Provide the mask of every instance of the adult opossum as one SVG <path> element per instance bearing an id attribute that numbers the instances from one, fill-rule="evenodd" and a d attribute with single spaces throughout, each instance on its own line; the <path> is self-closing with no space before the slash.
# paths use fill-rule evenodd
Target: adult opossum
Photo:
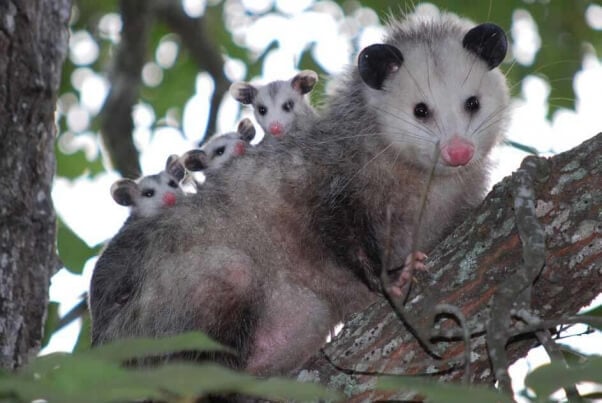
<path id="1" fill-rule="evenodd" d="M 125 337 L 167 335 L 198 328 L 239 352 L 228 364 L 261 375 L 290 373 L 318 350 L 333 325 L 374 300 L 387 237 L 392 241 L 392 265 L 402 266 L 413 245 L 413 236 L 429 174 L 435 164 L 416 247 L 426 253 L 485 193 L 489 151 L 501 138 L 507 118 L 509 97 L 504 75 L 496 68 L 507 53 L 505 32 L 493 24 L 474 25 L 451 14 L 428 17 L 413 15 L 400 22 L 391 22 L 385 43 L 369 46 L 360 53 L 357 65 L 341 78 L 323 113 L 303 132 L 252 148 L 212 174 L 202 191 L 154 217 L 132 221 L 120 230 L 97 262 L 91 285 L 90 297 L 94 345 Z"/>

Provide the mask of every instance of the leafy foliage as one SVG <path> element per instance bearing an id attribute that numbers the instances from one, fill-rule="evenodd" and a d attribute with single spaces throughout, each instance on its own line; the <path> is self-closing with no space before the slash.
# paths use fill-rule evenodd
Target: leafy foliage
<path id="1" fill-rule="evenodd" d="M 460 403 L 469 402 L 494 403 L 513 402 L 509 396 L 500 393 L 493 389 L 482 386 L 466 386 L 454 384 L 448 384 L 424 378 L 400 376 L 388 376 L 379 378 L 376 389 L 381 390 L 403 390 L 412 391 L 427 398 L 431 402 Z"/>
<path id="2" fill-rule="evenodd" d="M 341 396 L 318 385 L 299 383 L 289 380 L 275 378 L 263 380 L 233 371 L 212 363 L 198 364 L 173 362 L 151 367 L 129 367 L 121 365 L 125 361 L 141 357 L 158 356 L 176 351 L 229 351 L 200 332 L 192 332 L 162 339 L 134 339 L 124 340 L 94 349 L 71 354 L 57 353 L 39 357 L 16 374 L 0 374 L 0 396 L 23 402 L 43 399 L 51 403 L 130 401 L 143 399 L 174 400 L 192 399 L 209 394 L 222 394 L 237 393 L 279 400 L 290 399 L 301 401 L 321 399 L 337 400 Z"/>
<path id="3" fill-rule="evenodd" d="M 568 367 L 559 362 L 555 362 L 539 367 L 528 375 L 526 379 L 526 384 L 536 395 L 541 400 L 547 399 L 552 393 L 561 388 L 584 382 L 594 382 L 602 387 L 602 357 L 598 356 L 594 357 L 589 357 L 585 363 L 574 365 Z"/>

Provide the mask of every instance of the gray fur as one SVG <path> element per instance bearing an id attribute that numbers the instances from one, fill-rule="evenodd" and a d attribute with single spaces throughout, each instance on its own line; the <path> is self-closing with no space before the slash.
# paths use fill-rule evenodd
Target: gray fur
<path id="1" fill-rule="evenodd" d="M 212 181 L 199 193 L 157 216 L 128 224 L 117 234 L 98 261 L 91 284 L 90 297 L 94 345 L 129 336 L 159 336 L 198 328 L 239 351 L 240 356 L 229 364 L 260 375 L 285 374 L 297 368 L 322 345 L 329 330 L 353 312 L 375 301 L 378 277 L 387 236 L 386 208 L 392 209 L 393 264 L 400 266 L 410 252 L 422 195 L 433 163 L 437 163 L 417 245 L 425 253 L 484 196 L 489 149 L 500 140 L 507 118 L 508 92 L 502 73 L 476 58 L 461 45 L 464 34 L 474 25 L 447 14 L 430 21 L 393 23 L 386 43 L 398 47 L 405 58 L 398 71 L 388 70 L 380 90 L 368 87 L 353 67 L 339 82 L 322 116 L 308 127 L 298 129 L 298 134 L 254 148 L 217 171 Z M 464 166 L 450 166 L 440 159 L 432 160 L 436 147 L 445 147 L 451 136 L 464 136 L 476 144 L 473 158 Z M 416 119 L 412 113 L 416 101 L 430 103 L 437 120 L 425 122 Z M 479 93 L 483 113 L 467 118 L 463 107 L 466 96 Z M 445 93 L 447 83 L 453 80 L 456 87 Z M 459 66 L 448 69 L 446 57 Z M 469 76 L 463 84 L 456 76 Z M 467 132 L 457 133 L 458 127 L 465 127 Z"/>

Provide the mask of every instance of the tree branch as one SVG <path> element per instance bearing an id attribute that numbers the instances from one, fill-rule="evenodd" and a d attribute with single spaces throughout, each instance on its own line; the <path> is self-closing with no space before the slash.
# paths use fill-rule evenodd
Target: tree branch
<path id="1" fill-rule="evenodd" d="M 539 158 L 529 160 L 549 167 L 549 174 L 532 183 L 534 205 L 529 207 L 544 230 L 546 239 L 545 267 L 541 271 L 539 248 L 523 248 L 516 222 L 518 218 L 512 195 L 523 195 L 514 180 L 507 178 L 495 186 L 482 205 L 429 255 L 426 272 L 418 272 L 404 310 L 410 314 L 421 334 L 445 334 L 451 327 L 433 328 L 439 305 L 448 304 L 459 308 L 465 317 L 470 334 L 481 331 L 472 341 L 471 382 L 476 383 L 493 383 L 494 375 L 491 369 L 483 332 L 492 315 L 493 296 L 502 288 L 503 283 L 514 276 L 523 277 L 515 293 L 520 292 L 525 296 L 533 281 L 531 309 L 538 317 L 574 321 L 572 315 L 602 292 L 599 269 L 602 265 L 602 227 L 599 220 L 599 213 L 602 202 L 602 133 L 576 148 L 547 160 Z M 370 373 L 411 374 L 433 373 L 447 369 L 443 379 L 456 380 L 462 377 L 465 368 L 450 362 L 462 362 L 464 343 L 447 340 L 432 342 L 440 361 L 435 360 L 403 326 L 387 302 L 383 300 L 354 316 L 335 340 L 323 349 L 329 359 L 317 355 L 299 374 L 299 379 L 316 381 L 344 391 L 351 401 L 370 401 L 403 398 L 403 391 L 396 393 L 373 391 L 375 379 Z M 507 353 L 509 362 L 523 356 L 536 341 L 534 337 L 511 344 Z M 329 360 L 342 368 L 361 371 L 366 374 L 343 373 L 332 365 Z M 541 232 L 537 238 L 527 244 L 541 244 Z M 515 322 L 509 321 L 509 327 L 520 328 Z M 536 226 L 522 232 L 538 232 Z M 528 228 L 534 223 L 524 222 Z M 509 335 L 517 334 L 511 328 Z"/>
<path id="2" fill-rule="evenodd" d="M 120 4 L 123 27 L 121 35 L 121 40 L 115 54 L 113 69 L 110 76 L 111 88 L 101 112 L 101 133 L 103 141 L 114 167 L 125 177 L 136 178 L 141 175 L 138 151 L 134 144 L 132 134 L 134 126 L 132 118 L 133 105 L 138 101 L 142 69 L 145 62 L 150 28 L 152 22 L 149 10 L 149 2 L 145 0 L 121 0 Z"/>
<path id="3" fill-rule="evenodd" d="M 213 78 L 215 85 L 214 91 L 211 97 L 209 118 L 203 142 L 207 140 L 216 132 L 217 116 L 220 104 L 223 97 L 227 92 L 230 84 L 224 73 L 224 61 L 221 53 L 215 45 L 207 31 L 204 17 L 200 18 L 193 18 L 188 16 L 183 9 L 180 1 L 168 0 L 158 0 L 155 5 L 155 10 L 157 17 L 163 20 L 168 25 L 170 29 L 181 37 L 182 41 L 199 67 L 209 73 Z"/>

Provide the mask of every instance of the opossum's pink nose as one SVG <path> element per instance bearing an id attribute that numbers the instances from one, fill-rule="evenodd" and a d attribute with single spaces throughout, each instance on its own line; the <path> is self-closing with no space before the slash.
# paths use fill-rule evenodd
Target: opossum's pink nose
<path id="1" fill-rule="evenodd" d="M 234 155 L 236 156 L 240 156 L 244 155 L 246 150 L 245 147 L 245 143 L 242 141 L 237 141 L 234 146 Z"/>
<path id="2" fill-rule="evenodd" d="M 283 134 L 283 129 L 284 129 L 282 124 L 278 122 L 274 122 L 270 124 L 268 128 L 269 132 L 276 137 L 281 137 Z"/>
<path id="3" fill-rule="evenodd" d="M 468 164 L 474 155 L 474 144 L 468 140 L 458 137 L 453 137 L 450 141 L 441 147 L 441 156 L 443 160 L 447 165 L 456 167 L 457 166 L 462 166 Z"/>
<path id="4" fill-rule="evenodd" d="M 163 197 L 163 202 L 165 206 L 169 206 L 170 207 L 175 205 L 176 203 L 176 195 L 172 192 L 166 192 Z"/>

